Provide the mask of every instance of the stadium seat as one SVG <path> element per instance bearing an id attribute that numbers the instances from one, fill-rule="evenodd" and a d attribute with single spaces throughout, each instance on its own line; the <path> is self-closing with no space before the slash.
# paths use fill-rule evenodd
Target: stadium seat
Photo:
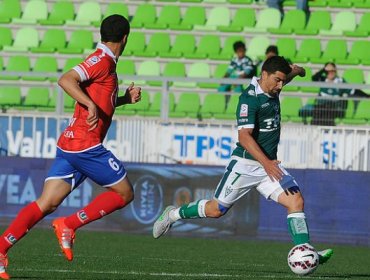
<path id="1" fill-rule="evenodd" d="M 290 38 L 278 38 L 276 42 L 279 52 L 279 55 L 283 56 L 288 59 L 293 60 L 295 56 L 297 51 L 296 48 L 296 39 Z"/>
<path id="2" fill-rule="evenodd" d="M 194 93 L 185 93 L 187 92 L 180 94 L 179 100 L 176 105 L 174 111 L 169 113 L 169 117 L 180 118 L 187 117 L 194 118 L 198 118 L 198 114 L 200 106 L 200 99 L 198 94 Z"/>
<path id="3" fill-rule="evenodd" d="M 48 14 L 47 5 L 44 0 L 32 0 L 27 2 L 22 14 L 21 18 L 13 18 L 12 23 L 19 24 L 36 24 L 38 20 L 42 20 L 46 19 Z"/>
<path id="4" fill-rule="evenodd" d="M 101 10 L 100 5 L 98 2 L 92 1 L 88 1 L 86 2 L 82 2 L 79 7 L 76 17 L 74 20 L 67 20 L 66 23 L 67 25 L 78 26 L 88 26 L 93 23 L 96 22 L 100 22 L 101 18 Z"/>
<path id="5" fill-rule="evenodd" d="M 339 8 L 343 9 L 347 8 L 351 8 L 352 4 L 357 0 L 328 0 L 328 6 L 332 8 Z M 363 1 L 361 0 L 360 0 L 358 1 Z"/>
<path id="6" fill-rule="evenodd" d="M 191 3 L 200 3 L 204 0 L 179 0 L 180 2 Z"/>
<path id="7" fill-rule="evenodd" d="M 194 78 L 209 78 L 210 76 L 210 68 L 209 64 L 202 62 L 197 62 L 192 64 L 187 72 L 187 77 Z M 176 86 L 179 87 L 193 87 L 193 88 L 197 87 L 197 83 L 195 82 L 176 82 Z M 207 87 L 208 83 L 199 83 L 198 86 L 201 87 Z"/>
<path id="8" fill-rule="evenodd" d="M 80 58 L 75 58 L 71 57 L 73 58 L 68 58 L 65 62 L 64 66 L 62 70 L 63 74 L 64 73 L 70 70 L 74 67 L 81 63 L 83 60 Z"/>
<path id="9" fill-rule="evenodd" d="M 163 75 L 165 77 L 185 77 L 185 66 L 183 63 L 175 61 L 176 62 L 170 62 L 166 64 L 164 68 Z M 176 82 L 173 82 L 174 86 L 176 86 Z"/>
<path id="10" fill-rule="evenodd" d="M 229 65 L 227 64 L 217 64 L 213 74 L 212 77 L 217 78 L 223 78 Z M 212 88 L 217 89 L 220 85 L 221 84 L 213 83 L 207 83 L 206 88 Z"/>
<path id="11" fill-rule="evenodd" d="M 244 4 L 249 5 L 247 4 L 252 4 L 253 1 L 251 0 L 229 0 L 227 1 L 231 4 Z"/>
<path id="12" fill-rule="evenodd" d="M 353 118 L 346 118 L 341 121 L 345 124 L 356 125 L 362 125 L 370 122 L 370 114 L 369 116 L 370 109 L 370 101 L 368 100 L 361 100 L 358 105 L 357 109 L 355 111 Z"/>
<path id="13" fill-rule="evenodd" d="M 335 19 L 332 26 L 330 30 L 320 30 L 320 35 L 329 36 L 338 36 L 343 35 L 344 30 L 345 31 L 354 31 L 356 27 L 356 18 L 354 12 L 343 11 L 336 14 Z"/>
<path id="14" fill-rule="evenodd" d="M 29 57 L 25 56 L 11 56 L 8 61 L 7 65 L 4 69 L 8 72 L 29 72 L 30 70 L 30 61 Z M 22 77 L 18 76 L 0 76 L 1 81 L 2 80 L 18 80 Z"/>
<path id="15" fill-rule="evenodd" d="M 203 0 L 204 3 L 212 3 L 223 4 L 227 2 L 226 0 Z"/>
<path id="16" fill-rule="evenodd" d="M 362 2 L 355 2 L 354 4 L 355 8 L 365 9 L 369 9 L 370 7 L 370 2 L 369 0 L 365 0 Z"/>
<path id="17" fill-rule="evenodd" d="M 0 44 L 0 50 L 5 46 L 10 46 L 12 43 L 12 36 L 11 29 L 7 27 L 2 27 L 1 25 L 0 30 L 0 39 L 1 37 Z"/>
<path id="18" fill-rule="evenodd" d="M 253 37 L 248 46 L 247 51 L 247 55 L 253 60 L 257 60 L 257 58 L 264 59 L 265 55 L 265 51 L 268 46 L 270 45 L 270 41 L 267 37 L 263 36 L 255 36 L 257 37 Z"/>
<path id="19" fill-rule="evenodd" d="M 179 6 L 164 6 L 161 10 L 158 18 L 155 23 L 147 23 L 144 27 L 151 29 L 165 29 L 169 27 L 171 25 L 178 25 L 180 21 L 181 17 L 180 8 Z"/>
<path id="20" fill-rule="evenodd" d="M 158 92 L 154 94 L 153 101 L 150 106 L 148 111 L 146 113 L 147 116 L 160 116 L 162 105 L 162 92 Z M 168 98 L 169 106 L 168 108 L 169 112 L 173 112 L 175 107 L 175 102 L 174 95 L 171 93 L 169 93 Z"/>
<path id="21" fill-rule="evenodd" d="M 230 22 L 230 12 L 228 8 L 224 7 L 215 7 L 210 11 L 206 21 L 205 25 L 194 25 L 194 30 L 211 31 L 216 31 L 218 26 L 229 26 Z"/>
<path id="22" fill-rule="evenodd" d="M 9 23 L 15 18 L 19 18 L 21 14 L 21 5 L 19 0 L 4 0 L 0 2 L 0 23 Z"/>
<path id="23" fill-rule="evenodd" d="M 160 66 L 158 62 L 153 60 L 146 60 L 139 65 L 137 72 L 138 77 L 143 76 L 152 76 L 157 77 L 161 76 L 160 71 Z M 143 85 L 147 84 L 151 86 L 160 86 L 163 84 L 159 81 L 137 81 L 134 83 L 139 85 Z"/>
<path id="24" fill-rule="evenodd" d="M 282 99 L 281 104 L 281 118 L 283 122 L 287 121 L 298 122 L 302 122 L 302 119 L 303 118 L 299 117 L 299 111 L 302 106 L 302 101 L 300 97 L 288 97 L 286 96 Z"/>
<path id="25" fill-rule="evenodd" d="M 266 8 L 268 9 L 261 10 L 258 15 L 257 18 L 257 22 L 255 26 L 253 27 L 246 27 L 244 28 L 244 32 L 257 33 L 263 33 L 267 32 L 268 28 L 277 28 L 280 26 L 281 18 L 280 12 L 276 9 L 270 8 Z"/>
<path id="26" fill-rule="evenodd" d="M 321 45 L 320 40 L 316 39 L 306 39 L 302 40 L 297 52 L 297 54 L 295 58 L 294 59 L 295 62 L 300 62 L 305 63 L 312 59 L 313 58 L 319 58 L 321 55 Z"/>
<path id="27" fill-rule="evenodd" d="M 145 115 L 148 110 L 149 110 L 150 102 L 150 97 L 148 92 L 146 91 L 142 91 L 141 96 L 141 101 L 137 103 L 133 104 L 129 104 L 117 107 L 115 114 L 120 115 L 134 115 L 136 114 Z"/>
<path id="28" fill-rule="evenodd" d="M 28 110 L 32 108 L 33 109 L 39 107 L 47 107 L 49 102 L 49 88 L 45 87 L 30 87 L 28 91 L 23 103 L 23 106 L 18 109 L 24 109 Z"/>
<path id="29" fill-rule="evenodd" d="M 225 96 L 222 94 L 217 94 L 211 93 L 213 94 L 208 94 L 206 95 L 202 106 L 199 112 L 202 119 L 207 119 L 211 118 L 216 114 L 221 114 L 225 112 Z"/>
<path id="30" fill-rule="evenodd" d="M 134 17 L 130 24 L 132 29 L 133 28 L 139 28 L 146 27 L 147 24 L 152 24 L 155 22 L 156 18 L 156 11 L 155 7 L 151 4 L 147 3 L 143 4 L 141 4 L 136 10 Z"/>
<path id="31" fill-rule="evenodd" d="M 129 11 L 127 5 L 123 3 L 110 2 L 107 6 L 104 14 L 103 18 L 105 18 L 109 16 L 114 14 L 118 14 L 123 16 L 128 19 L 129 17 Z"/>
<path id="32" fill-rule="evenodd" d="M 136 53 L 143 53 L 145 48 L 146 44 L 145 34 L 141 32 L 131 32 L 129 36 L 129 39 L 125 48 L 123 55 L 127 56 L 130 55 L 136 55 Z"/>
<path id="33" fill-rule="evenodd" d="M 176 36 L 175 41 L 171 48 L 169 52 L 165 53 L 166 52 L 161 52 L 161 57 L 170 58 L 180 58 L 183 56 L 187 57 L 187 54 L 193 54 L 195 49 L 195 38 L 193 35 L 189 34 L 180 34 Z"/>
<path id="34" fill-rule="evenodd" d="M 52 9 L 47 19 L 40 19 L 38 22 L 42 25 L 64 25 L 66 21 L 70 21 L 73 20 L 74 16 L 74 6 L 72 2 L 64 1 L 58 1 L 53 4 Z"/>
<path id="35" fill-rule="evenodd" d="M 0 107 L 3 109 L 7 109 L 11 106 L 19 106 L 21 102 L 21 89 L 18 87 L 5 86 L 1 86 L 0 89 Z"/>
<path id="36" fill-rule="evenodd" d="M 17 33 L 15 39 L 11 46 L 4 46 L 3 49 L 5 51 L 9 51 L 24 52 L 28 51 L 28 49 L 33 47 L 37 47 L 39 43 L 39 37 L 38 32 L 35 28 L 30 27 L 26 27 L 19 29 Z"/>
<path id="37" fill-rule="evenodd" d="M 236 116 L 236 111 L 239 100 L 239 98 L 240 94 L 232 94 L 229 100 L 224 113 L 215 113 L 214 116 L 215 119 L 222 119 L 231 120 L 235 120 Z"/>
<path id="38" fill-rule="evenodd" d="M 89 50 L 93 48 L 93 35 L 91 31 L 85 30 L 76 30 L 72 32 L 71 36 L 66 48 L 59 49 L 58 52 L 64 54 L 81 54 L 83 53 L 85 49 L 90 49 Z"/>
<path id="39" fill-rule="evenodd" d="M 313 11 L 310 15 L 308 22 L 305 28 L 303 29 L 295 28 L 294 32 L 298 35 L 315 35 L 319 33 L 319 30 L 329 30 L 331 26 L 331 16 L 329 12 L 327 11 Z"/>
<path id="40" fill-rule="evenodd" d="M 3 63 L 3 59 L 1 55 L 0 58 L 0 71 L 3 71 L 4 66 Z"/>
<path id="41" fill-rule="evenodd" d="M 219 36 L 213 35 L 205 35 L 201 37 L 195 52 L 191 54 L 191 53 L 185 55 L 186 58 L 197 59 L 202 59 L 213 56 L 218 55 L 220 52 L 220 40 Z"/>
<path id="42" fill-rule="evenodd" d="M 39 47 L 34 47 L 30 48 L 31 52 L 36 53 L 53 53 L 60 49 L 64 49 L 66 46 L 66 35 L 64 31 L 65 30 L 57 29 L 49 29 L 45 31 L 44 36 L 41 42 Z"/>
<path id="43" fill-rule="evenodd" d="M 368 12 L 363 14 L 357 27 L 355 30 L 356 31 L 344 31 L 344 33 L 346 36 L 355 37 L 368 37 L 370 33 L 370 12 Z"/>
<path id="44" fill-rule="evenodd" d="M 304 77 L 302 77 L 298 76 L 294 78 L 294 81 L 299 82 L 311 82 L 312 80 L 312 72 L 311 68 L 307 67 L 304 67 L 306 72 L 306 76 Z M 316 95 L 319 93 L 319 88 L 310 86 L 308 87 L 301 86 L 299 87 L 300 91 L 308 93 L 312 93 Z M 285 89 L 287 86 L 283 88 Z"/>
<path id="45" fill-rule="evenodd" d="M 234 53 L 233 44 L 238 41 L 246 42 L 245 41 L 244 36 L 230 36 L 225 39 L 223 47 L 220 53 L 211 55 L 210 56 L 211 59 L 220 60 L 231 60 L 231 59 L 234 55 Z"/>
<path id="46" fill-rule="evenodd" d="M 354 83 L 363 84 L 364 82 L 364 74 L 362 70 L 360 69 L 346 69 L 343 73 L 343 77 L 346 82 L 349 83 Z"/>
<path id="47" fill-rule="evenodd" d="M 304 29 L 304 28 L 306 24 L 306 15 L 303 10 L 290 10 L 285 14 L 282 22 L 280 27 L 278 28 L 268 28 L 268 32 L 275 34 L 291 34 L 293 33 L 295 29 Z"/>
<path id="48" fill-rule="evenodd" d="M 126 80 L 125 76 L 128 75 L 135 75 L 136 73 L 135 63 L 132 60 L 124 59 L 122 60 L 121 60 L 117 63 L 116 70 L 119 82 L 120 83 L 122 83 L 124 79 L 125 80 L 125 84 L 129 84 L 132 82 L 127 80 Z"/>
<path id="49" fill-rule="evenodd" d="M 313 63 L 324 64 L 331 61 L 336 63 L 338 59 L 345 59 L 347 56 L 347 44 L 345 40 L 341 40 L 339 39 L 337 40 L 329 40 L 324 51 L 323 52 L 322 56 L 319 58 L 312 58 L 309 60 Z"/>
<path id="50" fill-rule="evenodd" d="M 150 38 L 149 42 L 146 47 L 146 49 L 142 52 L 136 51 L 134 54 L 135 56 L 152 57 L 160 56 L 163 53 L 168 53 L 170 49 L 170 37 L 168 33 L 154 33 Z"/>
<path id="51" fill-rule="evenodd" d="M 24 75 L 23 80 L 36 81 L 45 81 L 48 79 L 55 82 L 58 78 L 55 76 L 49 76 L 48 73 L 55 74 L 57 74 L 58 70 L 58 67 L 56 58 L 51 56 L 47 57 L 46 56 L 42 56 L 37 58 L 34 66 L 32 70 L 33 75 L 34 74 L 39 73 L 41 74 L 37 76 L 25 76 Z"/>
<path id="52" fill-rule="evenodd" d="M 205 9 L 204 7 L 196 6 L 192 6 L 188 7 L 179 25 L 174 24 L 170 24 L 169 28 L 175 30 L 192 30 L 194 25 L 204 25 L 206 18 L 206 14 Z"/>
<path id="53" fill-rule="evenodd" d="M 249 8 L 239 8 L 236 12 L 234 16 L 230 25 L 228 26 L 218 26 L 218 30 L 224 32 L 239 32 L 244 31 L 242 30 L 246 27 L 252 28 L 251 27 L 255 26 L 256 21 L 256 17 L 255 12 L 253 9 Z"/>
<path id="54" fill-rule="evenodd" d="M 368 41 L 356 41 L 352 43 L 352 47 L 347 58 L 345 59 L 338 59 L 335 61 L 339 64 L 346 64 L 357 65 L 361 63 L 359 62 L 365 61 L 363 62 L 370 61 L 370 51 L 369 53 L 370 47 L 370 42 Z"/>

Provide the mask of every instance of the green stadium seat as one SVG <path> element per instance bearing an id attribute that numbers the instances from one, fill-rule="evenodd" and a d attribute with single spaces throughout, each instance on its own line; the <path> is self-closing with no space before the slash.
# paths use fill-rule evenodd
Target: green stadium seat
<path id="1" fill-rule="evenodd" d="M 4 66 L 3 63 L 3 59 L 1 55 L 0 58 L 0 71 L 3 71 Z"/>
<path id="2" fill-rule="evenodd" d="M 45 81 L 48 79 L 55 82 L 58 78 L 55 76 L 49 76 L 48 73 L 55 74 L 57 74 L 58 70 L 58 66 L 56 57 L 50 57 L 42 56 L 37 58 L 34 66 L 32 70 L 32 73 L 43 73 L 37 76 L 25 76 L 24 75 L 23 80 L 36 81 Z"/>
<path id="3" fill-rule="evenodd" d="M 263 36 L 257 36 L 253 37 L 248 46 L 247 51 L 247 55 L 253 60 L 257 60 L 257 58 L 264 59 L 265 55 L 265 51 L 268 46 L 270 45 L 270 41 L 267 37 Z"/>
<path id="4" fill-rule="evenodd" d="M 341 40 L 340 39 L 336 40 L 329 40 L 325 49 L 323 52 L 322 56 L 319 58 L 311 58 L 311 62 L 313 63 L 324 64 L 330 61 L 337 62 L 338 59 L 345 59 L 347 56 L 347 44 L 345 40 Z"/>
<path id="5" fill-rule="evenodd" d="M 194 25 L 194 30 L 213 31 L 217 30 L 218 25 L 219 26 L 229 26 L 230 22 L 230 12 L 228 8 L 224 7 L 215 7 L 210 11 L 206 21 L 205 25 Z"/>
<path id="6" fill-rule="evenodd" d="M 169 113 L 169 116 L 175 118 L 184 118 L 182 117 L 198 118 L 199 111 L 200 107 L 200 99 L 198 94 L 194 93 L 189 93 L 185 92 L 180 95 L 179 100 L 176 105 L 174 111 Z"/>
<path id="7" fill-rule="evenodd" d="M 306 24 L 306 14 L 302 11 L 304 10 L 289 10 L 285 15 L 282 22 L 280 27 L 278 28 L 268 28 L 268 32 L 275 34 L 291 34 L 293 33 L 295 29 L 304 29 L 304 28 Z"/>
<path id="8" fill-rule="evenodd" d="M 300 35 L 315 35 L 319 33 L 319 30 L 329 30 L 331 26 L 331 16 L 329 12 L 327 11 L 313 11 L 310 15 L 308 22 L 305 28 L 303 29 L 295 28 L 295 34 Z"/>
<path id="9" fill-rule="evenodd" d="M 361 63 L 359 62 L 366 61 L 370 61 L 370 51 L 369 53 L 370 47 L 370 42 L 368 41 L 356 41 L 352 43 L 352 47 L 347 58 L 345 59 L 338 59 L 335 61 L 339 64 L 346 64 L 357 65 Z"/>
<path id="10" fill-rule="evenodd" d="M 140 32 L 131 32 L 129 36 L 129 39 L 125 48 L 123 55 L 127 56 L 130 55 L 136 55 L 136 53 L 143 53 L 145 48 L 146 44 L 145 34 Z"/>
<path id="11" fill-rule="evenodd" d="M 247 4 L 252 4 L 253 1 L 251 0 L 229 0 L 227 1 L 231 4 L 245 4 L 249 5 Z"/>
<path id="12" fill-rule="evenodd" d="M 169 28 L 175 30 L 192 30 L 194 25 L 204 25 L 206 18 L 206 14 L 205 9 L 204 7 L 196 6 L 190 6 L 186 10 L 181 22 L 178 25 L 174 24 L 170 24 Z"/>
<path id="13" fill-rule="evenodd" d="M 122 83 L 125 78 L 126 75 L 135 75 L 136 73 L 135 63 L 131 60 L 128 60 L 126 59 L 121 61 L 121 60 L 117 63 L 116 70 L 119 81 L 119 83 Z M 126 81 L 125 84 L 129 84 L 132 82 L 130 81 Z"/>
<path id="14" fill-rule="evenodd" d="M 156 18 L 156 11 L 155 7 L 152 4 L 146 3 L 145 4 L 141 4 L 136 10 L 134 17 L 130 24 L 132 29 L 133 28 L 137 28 L 146 27 L 147 24 L 152 24 L 155 22 Z"/>
<path id="15" fill-rule="evenodd" d="M 32 0 L 27 2 L 22 14 L 21 18 L 13 18 L 12 23 L 19 24 L 36 24 L 38 20 L 42 20 L 46 19 L 48 14 L 47 5 L 44 0 Z"/>
<path id="16" fill-rule="evenodd" d="M 78 26 L 88 26 L 92 23 L 96 22 L 100 22 L 101 18 L 101 10 L 100 5 L 98 2 L 92 1 L 86 1 L 88 2 L 83 2 L 81 3 L 75 19 L 73 20 L 67 20 L 66 23 L 67 25 Z"/>
<path id="17" fill-rule="evenodd" d="M 66 21 L 70 21 L 73 20 L 75 12 L 74 11 L 74 6 L 72 2 L 66 1 L 58 1 L 53 4 L 52 9 L 47 19 L 41 19 L 37 21 L 42 25 L 64 25 Z"/>
<path id="18" fill-rule="evenodd" d="M 21 15 L 21 5 L 19 0 L 2 0 L 0 3 L 0 23 L 9 23 L 15 18 L 19 18 Z"/>
<path id="19" fill-rule="evenodd" d="M 284 97 L 281 102 L 281 118 L 283 122 L 287 121 L 298 122 L 302 122 L 302 118 L 300 117 L 299 116 L 299 111 L 302 106 L 302 101 L 300 97 Z"/>
<path id="20" fill-rule="evenodd" d="M 244 28 L 244 32 L 257 33 L 265 33 L 270 28 L 279 28 L 281 20 L 281 16 L 279 11 L 276 9 L 270 8 L 266 8 L 268 9 L 261 10 L 258 15 L 257 18 L 257 22 L 255 26 L 253 27 L 246 27 Z"/>
<path id="21" fill-rule="evenodd" d="M 11 29 L 10 29 L 7 27 L 1 27 L 0 25 L 0 39 L 1 37 L 0 44 L 0 50 L 5 46 L 10 46 L 12 43 L 12 34 Z"/>
<path id="22" fill-rule="evenodd" d="M 300 62 L 305 63 L 312 59 L 313 58 L 319 58 L 321 55 L 321 45 L 320 40 L 316 39 L 306 39 L 302 40 L 296 56 L 294 59 L 295 62 Z"/>
<path id="23" fill-rule="evenodd" d="M 11 106 L 19 106 L 21 103 L 21 89 L 18 87 L 5 86 L 1 86 L 0 89 L 0 107 L 3 109 L 7 109 Z"/>
<path id="24" fill-rule="evenodd" d="M 365 80 L 364 79 L 364 74 L 362 70 L 360 69 L 346 69 L 343 73 L 343 79 L 348 83 L 354 83 L 363 84 Z"/>
<path id="25" fill-rule="evenodd" d="M 177 62 L 170 62 L 166 64 L 164 68 L 163 75 L 165 77 L 185 77 L 186 73 L 185 69 L 185 65 L 183 63 L 179 62 L 175 61 Z M 176 86 L 176 82 L 174 82 L 170 84 L 172 84 Z"/>
<path id="26" fill-rule="evenodd" d="M 365 0 L 362 2 L 355 2 L 354 7 L 355 5 L 355 8 L 365 9 L 369 9 L 370 7 L 370 0 Z"/>
<path id="27" fill-rule="evenodd" d="M 346 36 L 355 37 L 368 37 L 370 33 L 370 12 L 368 12 L 363 14 L 359 23 L 359 24 L 355 30 L 356 31 L 344 31 L 344 33 Z"/>
<path id="28" fill-rule="evenodd" d="M 166 52 L 161 52 L 161 57 L 170 58 L 180 58 L 187 55 L 188 54 L 193 54 L 195 49 L 195 38 L 193 35 L 189 34 L 180 34 L 176 36 L 175 41 L 172 47 L 169 52 L 165 53 Z"/>
<path id="29" fill-rule="evenodd" d="M 191 3 L 200 3 L 204 0 L 179 0 L 180 2 Z"/>
<path id="30" fill-rule="evenodd" d="M 148 92 L 146 91 L 142 91 L 141 96 L 141 101 L 137 103 L 133 104 L 129 104 L 117 107 L 115 113 L 115 114 L 120 115 L 134 115 L 136 114 L 145 115 L 148 110 L 149 110 L 150 102 L 150 97 Z"/>
<path id="31" fill-rule="evenodd" d="M 213 93 L 212 94 L 208 94 L 206 95 L 202 106 L 200 110 L 200 114 L 202 119 L 208 119 L 214 117 L 214 114 L 221 114 L 225 112 L 225 96 L 221 94 Z"/>
<path id="32" fill-rule="evenodd" d="M 239 94 L 232 94 L 226 107 L 226 109 L 224 113 L 215 113 L 214 116 L 215 119 L 222 119 L 231 120 L 235 120 L 236 116 L 236 110 L 239 100 Z"/>
<path id="33" fill-rule="evenodd" d="M 146 47 L 145 51 L 141 52 L 137 51 L 133 54 L 136 56 L 151 57 L 155 57 L 160 55 L 163 53 L 168 53 L 170 49 L 170 37 L 168 33 L 154 33 L 150 38 L 149 42 Z"/>
<path id="34" fill-rule="evenodd" d="M 235 35 L 237 36 L 231 36 L 226 38 L 222 49 L 220 53 L 218 54 L 214 54 L 210 56 L 211 59 L 220 60 L 231 60 L 231 59 L 234 55 L 234 53 L 233 44 L 238 41 L 246 42 L 243 36 L 239 36 Z"/>
<path id="35" fill-rule="evenodd" d="M 186 58 L 197 59 L 203 59 L 209 57 L 217 56 L 220 52 L 220 40 L 219 36 L 213 35 L 205 35 L 201 37 L 201 38 L 195 52 L 194 53 L 184 54 Z"/>
<path id="36" fill-rule="evenodd" d="M 153 102 L 151 104 L 148 111 L 146 113 L 147 116 L 156 116 L 156 117 L 160 116 L 162 105 L 162 93 L 160 92 L 158 92 L 154 94 Z M 168 112 L 173 112 L 175 107 L 175 99 L 173 94 L 171 93 L 169 93 L 168 98 L 169 106 L 168 110 L 170 111 Z"/>
<path id="37" fill-rule="evenodd" d="M 72 32 L 71 36 L 66 48 L 59 49 L 58 52 L 64 54 L 81 54 L 83 53 L 85 49 L 90 49 L 89 50 L 93 48 L 93 35 L 91 31 L 85 30 L 76 30 Z"/>
<path id="38" fill-rule="evenodd" d="M 56 90 L 55 89 L 52 93 L 51 97 L 47 106 L 48 107 L 39 107 L 38 110 L 43 111 L 55 111 L 58 98 L 58 91 Z M 74 110 L 75 105 L 76 101 L 69 95 L 62 91 L 64 103 L 64 111 L 67 112 L 73 112 Z"/>
<path id="39" fill-rule="evenodd" d="M 218 30 L 224 32 L 241 32 L 246 27 L 253 28 L 251 27 L 255 26 L 256 21 L 256 17 L 255 12 L 253 9 L 249 8 L 239 8 L 236 12 L 234 16 L 230 25 L 228 26 L 218 26 Z"/>
<path id="40" fill-rule="evenodd" d="M 344 9 L 347 8 L 351 8 L 354 0 L 328 0 L 328 6 L 332 8 L 340 8 Z M 361 1 L 363 0 L 359 0 Z"/>
<path id="41" fill-rule="evenodd" d="M 297 51 L 296 48 L 296 39 L 290 38 L 278 38 L 276 42 L 276 46 L 277 46 L 279 51 L 279 55 L 283 56 L 288 59 L 293 60 L 295 56 Z"/>
<path id="42" fill-rule="evenodd" d="M 348 31 L 354 31 L 356 27 L 356 18 L 354 12 L 343 11 L 336 14 L 335 19 L 332 26 L 330 30 L 320 30 L 320 35 L 329 36 L 338 36 L 343 35 L 343 32 Z"/>
<path id="43" fill-rule="evenodd" d="M 361 100 L 358 105 L 357 109 L 354 114 L 353 118 L 346 118 L 341 121 L 345 124 L 356 125 L 362 125 L 368 123 L 369 123 L 370 119 L 370 113 L 369 115 L 370 109 L 370 101 L 368 100 Z"/>
<path id="44" fill-rule="evenodd" d="M 83 60 L 80 58 L 75 58 L 71 57 L 71 58 L 66 59 L 64 66 L 62 70 L 63 74 L 64 73 L 70 70 L 74 67 L 81 63 Z"/>
<path id="45" fill-rule="evenodd" d="M 25 27 L 20 29 L 19 28 L 12 46 L 4 46 L 2 50 L 7 51 L 26 52 L 30 49 L 28 48 L 37 47 L 39 43 L 39 38 L 38 31 L 34 28 L 29 27 Z"/>
<path id="46" fill-rule="evenodd" d="M 178 6 L 164 6 L 161 10 L 158 18 L 155 23 L 147 23 L 144 27 L 151 29 L 165 29 L 169 27 L 171 25 L 178 25 L 180 21 L 181 17 L 180 7 Z"/>
<path id="47" fill-rule="evenodd" d="M 41 42 L 39 47 L 34 47 L 30 48 L 31 52 L 36 53 L 53 53 L 60 49 L 64 49 L 66 46 L 66 35 L 64 31 L 65 30 L 57 29 L 49 29 L 45 31 L 44 36 Z"/>
<path id="48" fill-rule="evenodd" d="M 49 88 L 45 87 L 30 87 L 27 94 L 25 97 L 23 104 L 24 108 L 20 107 L 19 109 L 27 109 L 41 107 L 47 107 L 49 102 Z"/>
<path id="49" fill-rule="evenodd" d="M 192 78 L 210 78 L 210 68 L 209 64 L 202 62 L 197 62 L 192 64 L 187 72 L 187 77 Z M 176 87 L 190 87 L 194 88 L 198 86 L 203 88 L 207 88 L 209 84 L 210 83 L 201 83 L 197 84 L 196 82 L 177 82 L 175 83 Z"/>
<path id="50" fill-rule="evenodd" d="M 177 0 L 157 0 L 155 1 L 162 2 L 177 2 Z"/>
<path id="51" fill-rule="evenodd" d="M 9 59 L 5 70 L 8 72 L 29 72 L 30 70 L 30 61 L 29 57 L 25 56 L 11 56 Z M 18 80 L 22 77 L 18 76 L 0 76 L 1 81 L 2 80 Z"/>
<path id="52" fill-rule="evenodd" d="M 140 64 L 137 71 L 137 75 L 140 77 L 141 76 L 150 76 L 157 77 L 161 76 L 160 71 L 160 66 L 158 62 L 153 60 L 146 60 Z M 134 83 L 140 85 L 138 86 L 147 84 L 151 86 L 161 86 L 162 83 L 159 81 L 137 81 Z"/>
<path id="53" fill-rule="evenodd" d="M 311 68 L 307 67 L 304 67 L 306 72 L 306 76 L 304 77 L 302 77 L 298 76 L 294 78 L 294 81 L 299 82 L 312 82 L 312 72 Z M 304 87 L 300 86 L 299 89 L 303 92 L 309 93 L 313 93 L 313 94 L 317 95 L 319 91 L 319 87 L 314 87 L 310 86 L 308 87 Z M 286 88 L 285 86 L 284 89 Z"/>
<path id="54" fill-rule="evenodd" d="M 203 0 L 203 3 L 210 3 L 223 4 L 227 2 L 226 0 Z"/>
<path id="55" fill-rule="evenodd" d="M 367 78 L 365 82 L 367 85 L 370 85 L 370 72 L 367 76 Z M 370 89 L 365 89 L 364 92 L 368 94 L 369 96 L 370 94 Z"/>
<path id="56" fill-rule="evenodd" d="M 104 14 L 103 18 L 105 18 L 109 16 L 114 14 L 118 14 L 123 16 L 128 19 L 129 17 L 129 11 L 127 5 L 123 3 L 110 2 L 107 7 Z M 99 23 L 100 25 L 100 22 Z"/>
<path id="57" fill-rule="evenodd" d="M 223 78 L 225 75 L 229 65 L 227 64 L 217 64 L 217 65 L 214 71 L 213 77 L 216 78 Z"/>

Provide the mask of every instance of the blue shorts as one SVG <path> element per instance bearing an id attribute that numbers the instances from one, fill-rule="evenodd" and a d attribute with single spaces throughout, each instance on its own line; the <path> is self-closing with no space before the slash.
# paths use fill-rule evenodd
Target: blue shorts
<path id="1" fill-rule="evenodd" d="M 49 171 L 45 181 L 52 179 L 62 179 L 71 185 L 73 189 L 77 187 L 88 177 L 101 186 L 108 187 L 113 185 L 123 180 L 126 176 L 126 171 L 121 161 L 116 158 L 111 151 L 107 150 L 102 144 L 89 150 L 82 152 L 67 152 L 57 148 L 56 157 Z"/>

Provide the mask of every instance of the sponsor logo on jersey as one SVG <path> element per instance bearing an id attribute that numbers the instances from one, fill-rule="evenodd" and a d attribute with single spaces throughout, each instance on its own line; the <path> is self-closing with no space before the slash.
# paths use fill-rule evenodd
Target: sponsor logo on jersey
<path id="1" fill-rule="evenodd" d="M 255 91 L 251 89 L 251 90 L 248 91 L 248 94 L 254 96 L 255 96 Z"/>
<path id="2" fill-rule="evenodd" d="M 240 117 L 247 117 L 248 115 L 248 105 L 246 104 L 242 104 L 241 106 L 240 113 Z"/>
<path id="3" fill-rule="evenodd" d="M 265 103 L 261 105 L 261 108 L 264 108 L 270 105 L 269 103 Z"/>
<path id="4" fill-rule="evenodd" d="M 15 244 L 17 241 L 17 239 L 10 233 L 4 238 L 11 244 Z"/>
<path id="5" fill-rule="evenodd" d="M 142 224 L 150 224 L 154 222 L 157 218 L 162 210 L 163 202 L 163 194 L 162 187 L 155 177 L 148 175 L 144 175 L 137 180 L 134 185 L 135 200 L 131 204 L 132 213 L 136 220 Z"/>
<path id="6" fill-rule="evenodd" d="M 94 56 L 90 58 L 85 61 L 85 63 L 86 63 L 88 67 L 90 67 L 94 65 L 100 61 L 100 58 L 98 56 Z"/>

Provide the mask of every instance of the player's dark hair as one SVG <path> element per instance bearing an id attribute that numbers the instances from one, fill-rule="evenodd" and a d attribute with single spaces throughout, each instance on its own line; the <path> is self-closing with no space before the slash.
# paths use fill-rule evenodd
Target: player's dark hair
<path id="1" fill-rule="evenodd" d="M 265 52 L 266 56 L 268 53 L 275 53 L 273 54 L 279 55 L 278 48 L 278 47 L 274 45 L 269 45 L 271 46 L 268 46 Z"/>
<path id="2" fill-rule="evenodd" d="M 242 49 L 246 50 L 246 48 L 245 44 L 241 41 L 238 41 L 234 43 L 233 46 L 234 51 L 235 53 L 238 49 Z"/>
<path id="3" fill-rule="evenodd" d="M 267 73 L 272 74 L 278 71 L 279 71 L 287 75 L 291 72 L 291 68 L 288 62 L 284 57 L 280 56 L 274 56 L 267 59 L 262 66 L 262 71 L 266 71 Z"/>
<path id="4" fill-rule="evenodd" d="M 102 21 L 100 29 L 101 39 L 102 42 L 114 42 L 116 43 L 121 41 L 125 35 L 128 35 L 130 31 L 130 24 L 128 20 L 124 17 L 120 15 L 116 14 L 107 17 Z"/>

